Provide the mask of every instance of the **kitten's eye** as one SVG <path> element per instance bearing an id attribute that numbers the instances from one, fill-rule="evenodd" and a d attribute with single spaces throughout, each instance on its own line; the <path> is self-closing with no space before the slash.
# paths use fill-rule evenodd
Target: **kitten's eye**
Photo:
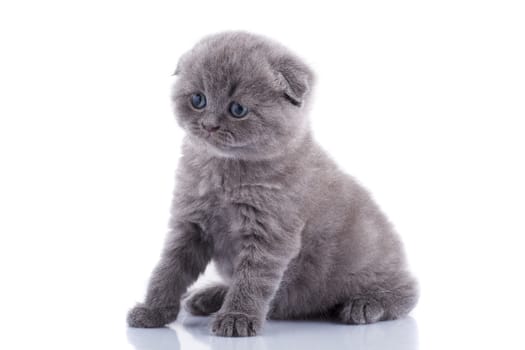
<path id="1" fill-rule="evenodd" d="M 192 106 L 196 109 L 203 109 L 206 105 L 207 104 L 205 95 L 201 93 L 194 93 L 196 94 L 192 94 L 190 99 L 191 101 Z"/>
<path id="2" fill-rule="evenodd" d="M 232 116 L 236 118 L 241 118 L 245 116 L 248 112 L 248 109 L 240 104 L 236 102 L 232 102 L 229 109 Z"/>

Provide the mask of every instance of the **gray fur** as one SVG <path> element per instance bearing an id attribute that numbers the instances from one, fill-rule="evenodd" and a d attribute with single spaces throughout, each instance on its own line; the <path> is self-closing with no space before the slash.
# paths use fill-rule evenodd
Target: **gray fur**
<path id="1" fill-rule="evenodd" d="M 175 320 L 183 294 L 213 259 L 225 283 L 210 287 L 191 295 L 185 306 L 189 311 L 201 315 L 213 314 L 212 331 L 219 336 L 250 336 L 259 333 L 266 318 L 283 319 L 318 317 L 333 317 L 343 323 L 361 324 L 403 317 L 415 306 L 418 296 L 416 283 L 407 270 L 402 245 L 392 227 L 365 189 L 349 176 L 343 173 L 314 141 L 310 132 L 307 109 L 314 80 L 311 70 L 297 57 L 282 46 L 265 38 L 242 32 L 227 32 L 205 38 L 181 58 L 176 72 L 178 78 L 173 91 L 177 121 L 187 133 L 177 174 L 169 233 L 161 259 L 151 278 L 145 302 L 130 311 L 127 322 L 134 327 L 161 327 Z M 249 114 L 243 119 L 232 118 L 227 110 L 232 100 L 249 108 Z M 208 105 L 197 111 L 190 104 L 190 96 L 197 92 L 205 93 Z M 204 127 L 220 129 L 207 132 Z"/>

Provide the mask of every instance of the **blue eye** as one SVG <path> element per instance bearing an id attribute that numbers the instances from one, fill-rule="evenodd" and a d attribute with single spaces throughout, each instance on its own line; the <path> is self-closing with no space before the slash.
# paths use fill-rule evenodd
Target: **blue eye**
<path id="1" fill-rule="evenodd" d="M 196 109 L 203 109 L 206 105 L 207 104 L 205 95 L 201 93 L 196 93 L 191 95 L 191 102 L 192 106 Z"/>
<path id="2" fill-rule="evenodd" d="M 248 109 L 245 107 L 236 102 L 232 102 L 230 105 L 230 106 L 229 110 L 232 116 L 236 118 L 241 118 L 245 116 L 248 112 Z"/>

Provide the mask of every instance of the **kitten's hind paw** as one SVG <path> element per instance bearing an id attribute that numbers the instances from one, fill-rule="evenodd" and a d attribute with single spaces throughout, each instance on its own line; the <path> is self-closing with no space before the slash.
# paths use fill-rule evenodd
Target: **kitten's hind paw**
<path id="1" fill-rule="evenodd" d="M 386 313 L 382 305 L 376 300 L 368 298 L 358 298 L 343 304 L 339 312 L 339 318 L 343 323 L 352 324 L 365 324 L 374 323 L 380 321 Z"/>
<path id="2" fill-rule="evenodd" d="M 215 285 L 203 289 L 196 292 L 190 296 L 187 300 L 184 305 L 187 311 L 194 315 L 201 316 L 206 316 L 218 311 L 221 307 L 228 289 L 226 285 Z"/>
<path id="3" fill-rule="evenodd" d="M 127 318 L 127 322 L 130 327 L 139 328 L 160 328 L 174 321 L 177 317 L 179 310 L 179 306 L 174 306 L 151 308 L 139 303 L 134 308 L 129 311 Z"/>

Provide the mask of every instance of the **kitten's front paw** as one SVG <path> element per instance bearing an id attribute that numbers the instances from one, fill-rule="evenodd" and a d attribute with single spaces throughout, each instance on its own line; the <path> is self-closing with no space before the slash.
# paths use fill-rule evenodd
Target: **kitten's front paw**
<path id="1" fill-rule="evenodd" d="M 129 311 L 127 318 L 127 322 L 130 327 L 141 328 L 160 328 L 174 321 L 177 317 L 179 310 L 179 306 L 171 306 L 167 307 L 151 308 L 139 303 L 134 308 Z"/>
<path id="2" fill-rule="evenodd" d="M 238 337 L 255 336 L 260 329 L 262 323 L 258 317 L 237 312 L 220 312 L 215 315 L 212 325 L 212 330 L 217 336 L 232 337 Z"/>

